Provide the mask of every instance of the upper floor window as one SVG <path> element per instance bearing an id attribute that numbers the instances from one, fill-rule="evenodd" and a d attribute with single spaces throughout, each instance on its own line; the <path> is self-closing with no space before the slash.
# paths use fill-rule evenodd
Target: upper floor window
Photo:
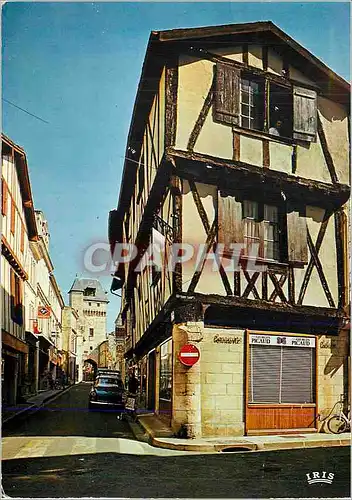
<path id="1" fill-rule="evenodd" d="M 307 264 L 308 260 L 307 228 L 305 214 L 305 207 L 296 202 L 282 201 L 278 195 L 267 193 L 261 195 L 255 200 L 247 199 L 242 190 L 237 193 L 220 191 L 218 198 L 218 243 L 224 244 L 224 254 L 232 258 L 233 252 L 240 252 L 243 257 L 256 256 L 269 262 L 271 261 L 284 263 L 289 262 L 295 265 Z M 239 245 L 236 250 L 234 244 Z"/>
<path id="2" fill-rule="evenodd" d="M 214 111 L 214 119 L 219 122 L 238 126 L 248 129 L 261 131 L 271 135 L 307 141 L 316 141 L 317 121 L 316 91 L 301 87 L 293 86 L 289 81 L 275 82 L 264 74 L 252 73 L 248 69 L 243 70 L 229 64 L 218 63 L 216 69 Z"/>
<path id="3" fill-rule="evenodd" d="M 94 329 L 93 328 L 89 328 L 89 337 L 94 337 Z"/>
<path id="4" fill-rule="evenodd" d="M 274 205 L 269 205 L 252 201 L 245 200 L 243 203 L 243 209 L 242 213 L 244 228 L 243 226 L 245 250 L 245 254 L 249 256 L 252 245 L 256 243 L 258 250 L 258 255 L 264 259 L 280 261 L 279 220 L 278 207 Z"/>
<path id="5" fill-rule="evenodd" d="M 262 130 L 263 126 L 263 116 L 262 103 L 263 89 L 259 82 L 247 79 L 241 79 L 240 90 L 241 109 L 240 112 L 240 123 L 242 127 L 252 129 Z"/>
<path id="6" fill-rule="evenodd" d="M 11 267 L 10 272 L 10 288 L 11 298 L 10 302 L 11 310 L 11 319 L 19 325 L 23 325 L 23 290 L 22 281 L 19 276 L 18 276 Z"/>
<path id="7" fill-rule="evenodd" d="M 96 290 L 95 288 L 88 287 L 86 288 L 85 289 L 83 293 L 84 296 L 95 296 Z"/>

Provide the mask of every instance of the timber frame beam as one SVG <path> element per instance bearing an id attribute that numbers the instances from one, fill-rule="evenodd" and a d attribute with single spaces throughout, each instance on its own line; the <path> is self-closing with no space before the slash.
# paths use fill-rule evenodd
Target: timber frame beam
<path id="1" fill-rule="evenodd" d="M 229 297 L 212 294 L 207 294 L 193 293 L 191 297 L 184 294 L 177 294 L 176 298 L 180 300 L 195 302 L 197 301 L 207 305 L 217 305 L 225 307 L 238 307 L 250 309 L 254 312 L 260 310 L 270 312 L 277 312 L 307 316 L 317 317 L 319 316 L 344 319 L 345 315 L 344 311 L 341 309 L 310 306 L 293 306 L 288 303 L 275 303 L 264 300 L 252 300 L 235 296 Z"/>
<path id="2" fill-rule="evenodd" d="M 342 184 L 330 184 L 322 182 L 291 175 L 281 172 L 259 167 L 239 161 L 230 161 L 217 158 L 192 152 L 183 151 L 168 147 L 167 152 L 168 156 L 173 157 L 176 163 L 178 173 L 181 177 L 199 182 L 207 183 L 230 189 L 233 182 L 234 188 L 240 181 L 242 186 L 247 183 L 253 187 L 253 182 L 256 182 L 259 186 L 263 185 L 276 186 L 277 189 L 290 194 L 292 198 L 304 199 L 306 203 L 316 204 L 325 207 L 331 205 L 331 209 L 340 207 L 348 200 L 350 192 L 349 186 Z"/>

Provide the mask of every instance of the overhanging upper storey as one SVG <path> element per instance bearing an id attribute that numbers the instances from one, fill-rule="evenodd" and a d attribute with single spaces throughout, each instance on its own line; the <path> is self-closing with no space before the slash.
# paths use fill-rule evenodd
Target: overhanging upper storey
<path id="1" fill-rule="evenodd" d="M 263 22 L 151 32 L 136 98 L 127 142 L 122 182 L 117 210 L 110 217 L 109 230 L 112 249 L 115 242 L 134 242 L 152 211 L 156 212 L 172 175 L 194 174 L 194 179 L 211 182 L 215 174 L 215 184 L 219 186 L 227 176 L 234 183 L 241 177 L 250 189 L 253 178 L 267 185 L 275 183 L 279 190 L 318 206 L 327 204 L 335 208 L 345 203 L 349 194 L 349 146 L 350 85 L 307 50 L 269 21 Z M 121 269 L 118 276 L 123 279 Z"/>

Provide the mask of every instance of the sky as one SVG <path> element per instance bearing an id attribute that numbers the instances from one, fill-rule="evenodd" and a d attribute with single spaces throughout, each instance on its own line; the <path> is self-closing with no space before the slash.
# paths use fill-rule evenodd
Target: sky
<path id="1" fill-rule="evenodd" d="M 2 12 L 2 131 L 26 150 L 35 208 L 43 211 L 48 221 L 51 236 L 50 251 L 55 268 L 55 275 L 67 304 L 67 294 L 76 276 L 100 278 L 105 290 L 110 290 L 111 277 L 107 274 L 90 274 L 84 270 L 83 258 L 85 250 L 94 243 L 107 242 L 107 226 L 108 214 L 117 204 L 127 138 L 137 88 L 150 32 L 157 30 L 270 20 L 344 78 L 350 81 L 350 2 L 191 2 L 187 3 L 175 2 L 101 2 L 95 3 L 35 2 L 11 3 L 4 4 Z M 109 293 L 108 320 L 108 331 L 113 330 L 115 319 L 119 311 L 119 299 Z"/>

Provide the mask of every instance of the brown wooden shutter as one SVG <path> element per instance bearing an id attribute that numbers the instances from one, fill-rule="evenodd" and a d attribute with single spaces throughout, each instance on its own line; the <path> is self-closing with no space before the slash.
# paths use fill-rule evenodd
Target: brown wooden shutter
<path id="1" fill-rule="evenodd" d="M 12 234 L 16 233 L 15 232 L 15 222 L 16 208 L 14 200 L 12 198 L 11 203 L 11 222 L 10 229 Z"/>
<path id="2" fill-rule="evenodd" d="M 4 179 L 2 179 L 2 215 L 6 215 L 7 213 L 7 208 L 8 192 L 6 183 Z"/>
<path id="3" fill-rule="evenodd" d="M 224 251 L 226 252 L 230 251 L 230 245 L 233 243 L 244 243 L 244 239 L 242 215 L 242 203 L 236 200 L 235 196 L 220 192 L 219 191 L 218 202 L 218 243 L 221 243 L 225 245 Z"/>
<path id="4" fill-rule="evenodd" d="M 16 286 L 15 273 L 12 268 L 11 270 L 10 268 L 10 302 L 11 318 L 14 319 L 15 317 L 15 304 L 16 290 Z"/>
<path id="5" fill-rule="evenodd" d="M 216 67 L 215 84 L 215 96 L 213 109 L 214 111 L 214 119 L 221 122 L 238 125 L 239 123 L 239 115 L 240 111 L 239 107 L 240 89 L 240 70 L 232 66 L 226 64 L 218 63 Z"/>
<path id="6" fill-rule="evenodd" d="M 306 221 L 305 217 L 301 217 L 298 211 L 291 210 L 288 207 L 287 220 L 287 229 L 288 251 L 288 261 L 292 263 L 308 263 L 307 231 Z"/>
<path id="7" fill-rule="evenodd" d="M 299 87 L 293 87 L 293 138 L 312 142 L 316 142 L 317 124 L 317 95 L 315 91 Z"/>

